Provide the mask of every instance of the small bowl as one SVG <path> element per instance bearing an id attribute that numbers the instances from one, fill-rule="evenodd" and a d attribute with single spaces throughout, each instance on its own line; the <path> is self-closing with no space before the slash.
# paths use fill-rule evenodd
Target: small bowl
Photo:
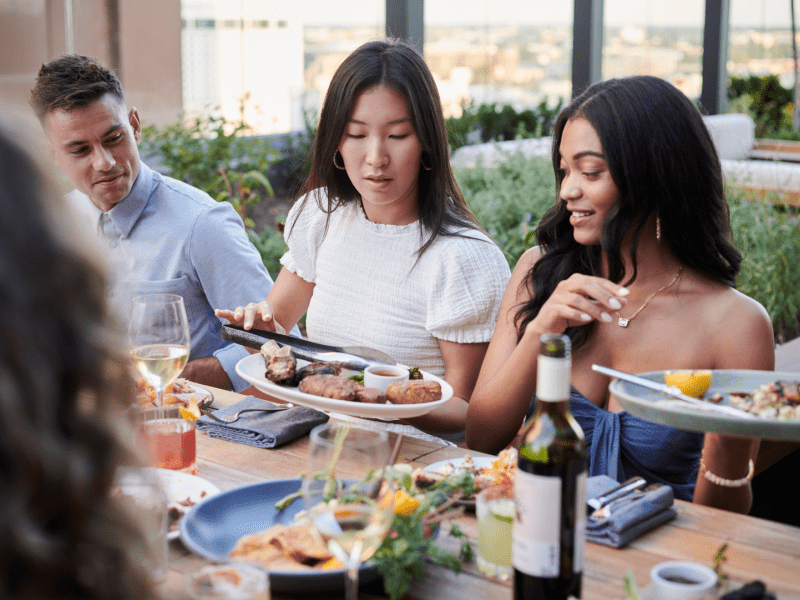
<path id="1" fill-rule="evenodd" d="M 364 370 L 364 386 L 377 389 L 385 393 L 390 384 L 396 382 L 404 381 L 409 379 L 409 370 L 403 367 L 387 365 L 373 365 Z"/>
<path id="2" fill-rule="evenodd" d="M 696 600 L 713 593 L 717 582 L 717 574 L 709 567 L 689 561 L 671 561 L 658 564 L 650 570 L 651 584 L 650 589 L 652 598 L 659 600 Z"/>

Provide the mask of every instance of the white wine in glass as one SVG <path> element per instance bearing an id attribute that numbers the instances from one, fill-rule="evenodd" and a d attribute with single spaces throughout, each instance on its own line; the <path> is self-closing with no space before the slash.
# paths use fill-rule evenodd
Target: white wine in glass
<path id="1" fill-rule="evenodd" d="M 133 301 L 129 332 L 130 352 L 135 369 L 144 380 L 156 389 L 159 408 L 163 406 L 163 394 L 165 387 L 175 379 L 187 363 L 189 355 L 190 339 L 188 321 L 182 296 L 167 294 L 154 294 L 134 297 Z"/>
<path id="2" fill-rule="evenodd" d="M 358 575 L 362 560 L 376 550 L 387 533 L 394 514 L 394 493 L 393 478 L 383 476 L 391 453 L 386 431 L 359 428 L 348 422 L 337 421 L 318 426 L 311 431 L 308 468 L 301 487 L 308 516 L 315 531 L 327 545 L 330 553 L 346 566 L 346 600 L 356 600 L 358 592 Z"/>

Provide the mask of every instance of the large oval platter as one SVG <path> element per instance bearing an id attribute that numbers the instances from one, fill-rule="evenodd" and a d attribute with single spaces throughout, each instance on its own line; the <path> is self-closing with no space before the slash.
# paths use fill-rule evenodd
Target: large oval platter
<path id="1" fill-rule="evenodd" d="M 422 371 L 424 379 L 440 382 L 443 397 L 437 401 L 419 404 L 372 404 L 331 399 L 300 392 L 296 386 L 278 385 L 266 378 L 264 360 L 260 354 L 252 354 L 237 362 L 236 371 L 241 377 L 261 391 L 284 401 L 313 408 L 327 412 L 333 412 L 363 418 L 377 418 L 386 420 L 401 419 L 424 415 L 448 401 L 453 396 L 453 389 L 446 381 L 429 373 Z M 308 361 L 298 360 L 298 367 L 304 366 Z"/>
<path id="2" fill-rule="evenodd" d="M 298 477 L 248 484 L 222 492 L 194 506 L 183 518 L 180 523 L 181 539 L 187 548 L 202 557 L 217 562 L 230 561 L 228 555 L 242 536 L 262 532 L 277 523 L 292 524 L 295 514 L 304 509 L 303 499 L 298 499 L 281 512 L 275 508 L 275 503 L 289 494 L 299 491 L 301 481 Z M 296 570 L 269 569 L 271 590 L 278 592 L 301 592 L 306 594 L 314 592 L 343 589 L 345 580 L 345 569 L 324 570 L 320 569 Z M 361 565 L 358 580 L 364 584 L 379 577 L 375 564 Z"/>
<path id="3" fill-rule="evenodd" d="M 615 396 L 626 411 L 642 419 L 688 431 L 705 432 L 764 439 L 800 441 L 800 419 L 782 419 L 772 418 L 742 419 L 721 413 L 711 412 L 666 395 L 623 380 L 613 380 L 609 387 L 610 393 Z M 800 381 L 800 373 L 746 370 L 713 370 L 712 375 L 712 384 L 705 397 L 715 393 L 754 392 L 763 385 L 779 380 Z M 664 370 L 639 374 L 639 376 L 664 384 Z M 721 404 L 730 405 L 727 397 Z"/>

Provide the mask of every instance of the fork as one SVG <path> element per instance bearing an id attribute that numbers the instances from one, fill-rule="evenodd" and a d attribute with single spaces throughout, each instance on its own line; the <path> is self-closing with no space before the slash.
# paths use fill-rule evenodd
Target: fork
<path id="1" fill-rule="evenodd" d="M 249 412 L 278 412 L 292 408 L 292 406 L 277 406 L 265 408 L 248 408 L 242 409 L 225 418 L 220 417 L 216 415 L 211 411 L 207 410 L 200 410 L 204 415 L 220 423 L 229 424 L 238 420 L 241 414 Z"/>

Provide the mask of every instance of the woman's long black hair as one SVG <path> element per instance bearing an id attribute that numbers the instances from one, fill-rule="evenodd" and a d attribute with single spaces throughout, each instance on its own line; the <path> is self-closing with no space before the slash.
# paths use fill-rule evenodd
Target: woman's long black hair
<path id="1" fill-rule="evenodd" d="M 323 189 L 327 195 L 327 206 L 319 206 L 330 214 L 336 207 L 361 199 L 345 171 L 334 167 L 333 158 L 343 135 L 354 104 L 360 93 L 378 86 L 384 86 L 402 95 L 407 102 L 413 126 L 423 148 L 422 161 L 429 170 L 420 165 L 418 199 L 419 219 L 429 236 L 423 243 L 419 252 L 420 256 L 439 235 L 456 235 L 465 229 L 483 229 L 468 208 L 453 175 L 450 163 L 448 138 L 438 90 L 432 75 L 423 58 L 407 43 L 395 39 L 365 43 L 350 54 L 339 67 L 333 77 L 326 94 L 312 151 L 311 169 L 302 191 L 306 201 L 317 191 Z"/>
<path id="2" fill-rule="evenodd" d="M 624 285 L 631 284 L 637 277 L 637 247 L 645 223 L 652 216 L 658 216 L 661 224 L 661 239 L 682 263 L 727 285 L 733 286 L 741 263 L 741 255 L 727 239 L 730 229 L 729 209 L 724 194 L 721 167 L 714 144 L 698 110 L 684 94 L 667 82 L 651 76 L 633 76 L 593 84 L 560 113 L 554 126 L 552 155 L 557 190 L 562 182 L 560 144 L 565 125 L 570 119 L 584 118 L 593 126 L 600 140 L 610 174 L 619 191 L 619 201 L 609 213 L 603 226 L 600 246 L 583 246 L 575 241 L 565 201 L 559 200 L 543 217 L 537 229 L 537 237 L 544 254 L 524 279 L 533 298 L 519 308 L 516 319 L 520 336 L 529 322 L 534 319 L 559 282 L 576 273 L 606 277 L 619 284 L 624 276 L 622 245 L 626 234 L 631 233 L 629 247 L 634 271 Z M 567 331 L 576 349 L 585 342 L 592 325 L 571 327 Z M 608 273 L 602 273 L 601 252 L 606 254 Z"/>

